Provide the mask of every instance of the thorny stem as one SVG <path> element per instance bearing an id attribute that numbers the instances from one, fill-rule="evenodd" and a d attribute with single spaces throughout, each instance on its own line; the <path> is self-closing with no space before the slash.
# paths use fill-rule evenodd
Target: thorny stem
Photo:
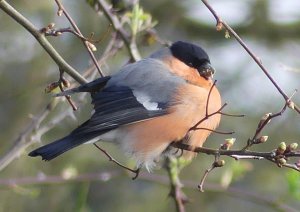
<path id="1" fill-rule="evenodd" d="M 218 30 L 221 30 L 223 26 L 227 29 L 240 44 L 247 52 L 253 59 L 261 69 L 267 77 L 276 88 L 283 97 L 287 103 L 291 100 L 289 98 L 288 96 L 280 87 L 272 77 L 269 73 L 268 71 L 263 65 L 260 59 L 251 51 L 247 45 L 233 29 L 224 21 L 220 18 L 220 17 L 212 7 L 207 1 L 208 0 L 201 0 L 204 4 L 210 11 L 213 15 L 217 23 L 216 25 Z M 296 104 L 293 109 L 300 113 L 300 109 Z"/>
<path id="2" fill-rule="evenodd" d="M 109 160 L 110 161 L 111 161 L 117 165 L 129 171 L 130 171 L 136 175 L 132 178 L 134 180 L 139 176 L 140 168 L 138 168 L 135 170 L 128 167 L 124 165 L 123 165 L 113 158 L 107 151 L 103 149 L 95 143 L 94 142 L 94 146 L 99 150 L 106 155 Z"/>

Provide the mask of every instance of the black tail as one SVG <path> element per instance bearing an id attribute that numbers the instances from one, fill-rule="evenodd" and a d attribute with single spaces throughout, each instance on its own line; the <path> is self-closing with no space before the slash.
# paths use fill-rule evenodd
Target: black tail
<path id="1" fill-rule="evenodd" d="M 105 128 L 103 131 L 99 130 L 93 131 L 89 130 L 89 120 L 73 131 L 67 136 L 63 138 L 41 147 L 27 154 L 32 157 L 41 156 L 43 160 L 49 161 L 67 151 L 92 139 L 110 130 Z M 76 88 L 71 89 L 61 93 L 55 95 L 58 96 L 69 95 L 78 92 L 91 92 L 91 93 L 100 91 L 106 84 L 111 77 L 107 76 L 105 77 L 99 78 L 93 81 L 80 86 Z"/>
<path id="2" fill-rule="evenodd" d="M 41 147 L 29 153 L 28 155 L 32 157 L 41 156 L 43 160 L 47 161 L 51 160 L 56 157 L 69 150 L 85 142 L 86 141 L 76 141 L 74 142 L 75 139 L 71 137 L 74 137 L 70 135 L 54 142 Z"/>
<path id="3" fill-rule="evenodd" d="M 109 128 L 101 130 L 92 130 L 90 129 L 94 127 L 90 125 L 90 121 L 88 120 L 81 125 L 70 133 L 69 135 L 39 148 L 29 153 L 28 155 L 32 157 L 41 156 L 43 160 L 47 161 L 51 160 L 67 151 L 93 139 L 100 135 L 109 131 L 114 128 Z"/>

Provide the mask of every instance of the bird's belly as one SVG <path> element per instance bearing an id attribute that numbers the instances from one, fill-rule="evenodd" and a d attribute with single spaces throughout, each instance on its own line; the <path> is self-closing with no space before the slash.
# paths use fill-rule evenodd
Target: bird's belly
<path id="1" fill-rule="evenodd" d="M 125 153 L 137 161 L 138 166 L 144 165 L 149 171 L 155 164 L 155 160 L 159 158 L 164 150 L 173 142 L 181 140 L 195 124 L 206 116 L 206 106 L 208 94 L 208 91 L 194 86 L 188 94 L 184 93 L 184 99 L 179 103 L 170 108 L 170 113 L 166 115 L 120 127 L 116 129 L 103 134 L 92 141 L 93 142 L 100 140 L 111 142 L 120 145 Z M 189 144 L 195 146 L 201 146 L 211 132 L 207 130 L 198 130 L 193 132 L 188 143 Z M 215 129 L 220 121 L 220 114 L 213 116 L 206 120 L 197 127 Z M 212 91 L 217 93 L 213 96 L 210 99 L 208 110 L 208 114 L 215 112 L 220 108 L 220 97 L 217 91 Z"/>

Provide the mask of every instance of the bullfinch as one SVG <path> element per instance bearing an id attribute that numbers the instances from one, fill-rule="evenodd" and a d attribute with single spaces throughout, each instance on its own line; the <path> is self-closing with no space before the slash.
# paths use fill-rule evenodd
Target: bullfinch
<path id="1" fill-rule="evenodd" d="M 178 41 L 168 47 L 162 48 L 148 57 L 137 62 L 125 65 L 117 74 L 100 78 L 88 83 L 61 93 L 61 95 L 68 95 L 78 92 L 90 92 L 94 108 L 94 112 L 91 118 L 72 131 L 69 135 L 37 149 L 28 154 L 33 157 L 41 156 L 43 160 L 49 161 L 71 149 L 85 143 L 93 143 L 99 141 L 105 141 L 117 144 L 128 154 L 136 160 L 138 168 L 144 166 L 148 169 L 152 168 L 158 159 L 175 151 L 170 145 L 174 142 L 183 142 L 188 145 L 201 147 L 211 132 L 218 126 L 220 119 L 220 113 L 212 116 L 199 124 L 198 130 L 191 130 L 199 121 L 206 117 L 207 113 L 213 113 L 221 108 L 221 98 L 218 90 L 213 84 L 212 77 L 215 71 L 211 65 L 208 54 L 199 46 L 188 42 Z M 184 152 L 186 157 L 191 158 L 193 153 Z"/>

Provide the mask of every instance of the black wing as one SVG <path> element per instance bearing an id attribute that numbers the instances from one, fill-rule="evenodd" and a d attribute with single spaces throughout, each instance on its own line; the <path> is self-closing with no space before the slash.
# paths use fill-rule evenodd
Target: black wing
<path id="1" fill-rule="evenodd" d="M 116 128 L 120 126 L 144 120 L 163 115 L 167 113 L 167 103 L 156 103 L 162 108 L 158 108 L 155 110 L 149 110 L 143 106 L 143 104 L 138 101 L 132 90 L 128 87 L 120 87 L 114 86 L 105 89 L 102 91 L 93 95 L 92 96 L 94 107 L 95 112 L 91 118 L 82 126 L 74 131 L 74 133 L 79 134 L 94 134 L 98 136 L 103 133 Z"/>
<path id="2" fill-rule="evenodd" d="M 138 101 L 132 90 L 128 87 L 122 87 L 112 86 L 92 95 L 95 112 L 90 119 L 71 132 L 68 136 L 41 147 L 29 153 L 29 156 L 35 157 L 36 156 L 42 156 L 42 160 L 50 160 L 71 149 L 77 146 L 95 138 L 109 131 L 117 128 L 120 126 L 144 120 L 167 114 L 167 104 L 162 102 L 157 104 L 165 107 L 154 110 L 149 110 L 144 107 L 143 104 Z"/>

